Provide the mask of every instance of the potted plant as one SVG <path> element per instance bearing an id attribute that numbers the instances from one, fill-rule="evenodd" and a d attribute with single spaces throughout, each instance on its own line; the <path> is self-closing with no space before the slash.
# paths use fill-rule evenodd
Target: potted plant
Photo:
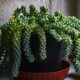
<path id="1" fill-rule="evenodd" d="M 80 60 L 79 57 L 80 57 L 80 53 L 79 52 L 80 51 L 80 20 L 73 16 L 62 16 L 63 18 L 60 23 L 58 23 L 58 26 L 55 27 L 58 27 L 58 29 L 62 29 L 63 31 L 65 31 L 66 34 L 68 34 L 71 37 L 71 40 L 72 40 L 72 46 L 71 47 L 70 46 L 66 47 L 64 50 L 66 49 L 66 51 L 64 52 L 64 55 L 63 55 L 65 59 L 70 60 L 73 64 L 75 68 L 77 73 L 79 73 L 80 72 Z M 57 22 L 57 21 L 56 22 Z M 67 51 L 67 52 L 66 52 Z"/>
<path id="2" fill-rule="evenodd" d="M 76 50 L 76 46 L 75 48 L 73 48 L 77 40 L 78 38 L 79 40 L 80 33 L 78 30 L 77 24 L 74 25 L 72 24 L 71 23 L 76 20 L 71 19 L 73 18 L 68 16 L 64 16 L 59 12 L 55 12 L 55 15 L 51 15 L 48 13 L 47 12 L 47 8 L 43 7 L 40 8 L 40 11 L 37 11 L 35 7 L 32 4 L 29 9 L 29 12 L 27 12 L 25 7 L 23 6 L 19 9 L 17 9 L 15 10 L 13 15 L 8 22 L 1 27 L 1 43 L 0 62 L 0 69 L 1 75 L 7 74 L 12 77 L 17 77 L 19 72 L 19 78 L 22 80 L 42 80 L 49 80 L 54 79 L 52 80 L 57 80 L 61 79 L 62 80 L 67 76 L 70 63 L 61 59 L 64 57 L 67 61 L 68 60 L 70 55 L 74 55 L 72 53 Z M 78 20 L 77 22 L 79 22 Z M 77 55 L 77 52 L 76 53 Z"/>
<path id="3" fill-rule="evenodd" d="M 54 71 L 58 71 L 60 69 L 60 66 L 61 66 L 61 59 L 62 58 L 61 55 L 62 55 L 62 49 L 63 49 L 63 39 L 66 45 L 66 41 L 71 44 L 71 39 L 70 38 L 66 38 L 66 36 L 68 37 L 67 35 L 65 36 L 65 35 L 59 35 L 55 30 L 55 29 L 52 29 L 49 27 L 51 23 L 50 22 L 49 20 L 51 19 L 51 16 L 46 13 L 46 9 L 43 7 L 40 8 L 40 12 L 39 13 L 38 12 L 36 13 L 36 10 L 35 9 L 34 6 L 30 6 L 30 11 L 32 11 L 32 13 L 31 12 L 28 15 L 30 15 L 30 17 L 29 18 L 32 17 L 31 19 L 32 19 L 32 22 L 34 21 L 35 18 L 35 21 L 37 23 L 37 25 L 35 25 L 35 28 L 33 23 L 32 24 L 30 19 L 30 22 L 32 25 L 29 26 L 29 23 L 28 26 L 25 27 L 23 31 L 23 36 L 22 36 L 22 47 L 23 47 L 22 52 L 24 52 L 22 53 L 23 55 L 22 55 L 22 64 L 21 64 L 22 66 L 21 66 L 21 69 L 20 69 L 21 71 L 20 71 L 20 74 L 18 75 L 22 76 L 21 79 L 27 80 L 26 79 L 28 79 L 28 80 L 35 80 L 35 79 L 40 79 L 41 80 L 42 79 L 46 80 L 46 79 L 56 79 L 56 80 L 58 79 L 61 78 L 61 77 L 59 77 L 57 78 L 58 75 L 60 76 L 59 74 L 60 74 L 61 72 L 60 73 L 58 72 L 58 73 L 56 72 L 56 74 L 55 73 L 53 73 Z M 69 67 L 67 69 L 65 69 L 65 71 L 62 71 L 64 75 L 62 75 L 62 79 L 64 79 L 64 78 L 67 74 L 66 74 L 68 70 Z M 47 75 L 47 76 L 49 75 L 52 74 L 52 76 L 51 77 L 45 77 Z M 25 54 L 24 53 L 28 53 L 26 54 L 27 55 L 27 59 L 25 58 Z M 31 49 L 32 49 L 32 52 L 33 54 L 31 54 Z M 53 50 L 55 54 L 53 54 Z M 35 56 L 35 59 L 34 59 L 34 56 Z M 46 56 L 49 56 L 46 58 Z M 29 61 L 26 60 L 29 59 Z M 55 74 L 53 77 L 53 74 Z M 35 14 L 37 14 L 36 16 Z M 32 29 L 33 27 L 34 29 Z M 57 76 L 56 74 L 58 74 Z M 54 77 L 56 75 L 56 77 Z M 34 45 L 35 45 L 35 48 Z M 28 28 L 30 28 L 28 29 Z M 31 29 L 31 31 L 30 30 Z M 33 32 L 32 31 L 33 30 Z M 60 51 L 58 52 L 58 51 Z M 38 53 L 40 53 L 38 54 Z M 34 56 L 33 55 L 34 54 Z M 30 57 L 32 57 L 30 58 Z M 30 59 L 32 59 L 30 60 Z M 34 61 L 34 60 L 36 60 Z M 30 62 L 30 61 L 32 61 Z M 52 72 L 50 73 L 50 72 Z M 35 14 L 34 14 L 35 13 Z M 49 19 L 50 18 L 50 19 Z M 48 20 L 49 19 L 49 20 Z M 29 26 L 29 27 L 28 26 Z M 32 28 L 31 28 L 32 27 Z M 46 54 L 47 53 L 47 54 Z M 29 57 L 29 58 L 28 57 Z M 64 63 L 64 62 L 63 62 Z M 68 65 L 69 66 L 69 65 Z M 25 72 L 26 71 L 26 72 Z M 53 71 L 53 72 L 52 71 Z M 66 71 L 66 72 L 65 72 Z M 46 72 L 47 72 L 47 73 Z M 49 73 L 48 73 L 49 72 Z M 59 74 L 58 74 L 59 73 Z M 42 75 L 42 76 L 41 75 Z M 31 76 L 31 77 L 30 77 Z M 43 77 L 43 78 L 42 78 Z"/>

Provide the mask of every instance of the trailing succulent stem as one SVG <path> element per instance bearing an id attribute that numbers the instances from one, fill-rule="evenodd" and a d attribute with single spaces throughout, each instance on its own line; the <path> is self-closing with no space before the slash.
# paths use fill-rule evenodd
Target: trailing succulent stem
<path id="1" fill-rule="evenodd" d="M 74 28 L 69 26 L 68 24 L 68 26 L 66 25 L 62 22 L 57 22 L 53 23 L 54 28 L 53 26 L 52 28 L 57 30 L 59 33 L 59 31 L 66 32 L 64 33 L 68 35 L 71 36 L 72 39 L 76 39 L 79 35 L 80 37 L 80 32 Z"/>
<path id="2" fill-rule="evenodd" d="M 23 34 L 23 38 L 22 42 L 23 40 L 22 46 L 23 44 L 23 51 L 25 55 L 25 57 L 26 55 L 29 62 L 34 62 L 35 61 L 35 57 L 34 56 L 31 52 L 30 43 L 30 38 L 33 31 L 33 28 L 30 28 L 31 25 L 27 25 L 23 30 L 24 31 Z M 33 27 L 35 27 L 34 25 Z"/>
<path id="3" fill-rule="evenodd" d="M 45 60 L 46 56 L 47 58 L 46 49 L 46 38 L 45 33 L 43 29 L 44 28 L 40 28 L 36 29 L 36 32 L 39 36 L 40 41 L 39 45 L 40 47 L 39 52 L 40 58 L 41 60 Z"/>
<path id="4" fill-rule="evenodd" d="M 78 30 L 79 32 L 80 30 L 80 20 L 73 16 L 65 16 L 63 20 L 63 21 L 66 25 L 70 25 L 70 27 L 72 27 Z"/>
<path id="5" fill-rule="evenodd" d="M 72 45 L 73 47 L 72 41 L 70 37 L 66 35 L 67 36 L 63 35 L 62 35 L 64 43 L 63 52 L 63 58 L 67 60 L 68 60 L 70 55 L 71 55 Z"/>
<path id="6" fill-rule="evenodd" d="M 13 56 L 13 62 L 12 73 L 14 76 L 14 77 L 18 76 L 18 73 L 21 61 L 21 47 L 20 42 L 21 44 L 21 30 L 18 28 L 16 28 L 12 30 L 12 42 Z"/>
<path id="7" fill-rule="evenodd" d="M 72 61 L 75 67 L 77 72 L 80 72 L 80 39 L 77 39 L 74 44 L 73 49 L 72 57 Z"/>
<path id="8" fill-rule="evenodd" d="M 10 65 L 14 64 L 12 62 L 12 55 L 14 54 L 11 54 L 12 50 L 12 44 L 11 46 L 12 42 L 11 35 L 12 37 L 12 35 L 10 30 L 12 29 L 10 29 L 8 24 L 5 24 L 1 29 L 1 46 L 0 59 L 0 71 L 3 75 L 3 72 L 6 76 L 6 74 L 11 75 L 12 66 Z"/>
<path id="9" fill-rule="evenodd" d="M 50 29 L 49 32 L 57 41 L 61 41 L 62 39 L 61 35 L 60 35 L 55 31 L 57 30 Z"/>
<path id="10" fill-rule="evenodd" d="M 13 16 L 9 21 L 9 22 L 5 24 L 5 25 L 1 27 L 1 53 L 3 56 L 2 57 L 4 60 L 2 62 L 0 70 L 1 69 L 0 71 L 8 75 L 10 75 L 14 77 L 16 77 L 18 74 L 19 67 L 21 58 L 21 52 L 20 48 L 21 50 L 20 45 L 20 34 L 21 36 L 20 32 L 21 33 L 20 29 L 21 29 L 19 24 L 20 24 L 18 19 L 17 18 Z"/>

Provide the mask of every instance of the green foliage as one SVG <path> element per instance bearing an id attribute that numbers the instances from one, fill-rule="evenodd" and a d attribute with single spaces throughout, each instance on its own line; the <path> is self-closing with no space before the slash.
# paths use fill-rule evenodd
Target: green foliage
<path id="1" fill-rule="evenodd" d="M 13 64 L 14 62 L 12 69 L 12 75 L 14 75 L 14 77 L 18 76 L 18 72 L 21 61 L 21 47 L 20 49 L 21 45 L 20 46 L 21 38 L 21 32 L 19 28 L 15 28 L 12 32 L 11 35 L 12 33 L 12 47 L 14 59 L 13 57 Z"/>
<path id="2" fill-rule="evenodd" d="M 5 76 L 7 74 L 11 76 L 13 76 L 17 77 L 15 76 L 19 74 L 16 72 L 18 72 L 21 59 L 21 55 L 20 42 L 21 38 L 20 40 L 21 33 L 20 29 L 21 30 L 21 28 L 19 28 L 19 26 L 16 19 L 12 18 L 13 19 L 10 19 L 9 23 L 7 23 L 2 27 L 1 28 L 1 50 L 0 54 L 2 54 L 2 56 L 0 58 L 2 58 L 3 56 L 4 59 L 1 63 L 0 69 L 1 73 L 5 73 Z"/>
<path id="3" fill-rule="evenodd" d="M 73 39 L 75 40 L 79 35 L 80 37 L 80 32 L 74 28 L 69 26 L 68 24 L 68 27 L 65 23 L 64 25 L 64 22 L 60 21 L 62 22 L 58 21 L 60 22 L 54 22 L 52 25 L 52 29 L 56 29 L 59 33 L 60 31 L 63 32 L 68 35 Z M 53 26 L 54 26 L 54 27 L 53 28 Z"/>
<path id="4" fill-rule="evenodd" d="M 40 47 L 39 52 L 40 58 L 41 60 L 45 60 L 47 56 L 46 51 L 46 39 L 45 32 L 42 27 L 37 28 L 35 30 L 36 34 L 38 34 L 40 41 L 39 45 Z"/>
<path id="5" fill-rule="evenodd" d="M 61 41 L 62 39 L 62 37 L 54 30 L 49 29 L 51 30 L 48 31 L 50 34 L 51 35 L 58 41 Z"/>
<path id="6" fill-rule="evenodd" d="M 63 55 L 64 59 L 68 60 L 71 53 L 73 42 L 72 44 L 72 39 L 68 36 L 66 35 L 61 36 L 63 37 L 64 44 L 63 49 Z"/>
<path id="7" fill-rule="evenodd" d="M 63 20 L 66 25 L 70 25 L 70 27 L 72 27 L 78 30 L 79 32 L 80 30 L 80 20 L 73 16 L 74 17 L 69 16 L 65 16 L 65 18 Z"/>
<path id="8" fill-rule="evenodd" d="M 80 39 L 77 39 L 75 43 L 74 43 L 72 56 L 72 61 L 75 67 L 77 72 L 80 72 Z"/>
<path id="9" fill-rule="evenodd" d="M 74 64 L 77 71 L 80 70 L 80 53 L 79 55 L 80 49 L 79 51 L 80 47 L 80 20 L 76 19 L 75 17 L 67 16 L 62 15 L 60 12 L 55 12 L 55 14 L 54 15 L 50 15 L 48 12 L 48 9 L 43 6 L 44 7 L 40 7 L 40 11 L 37 11 L 34 5 L 30 5 L 29 9 L 29 13 L 28 10 L 27 12 L 25 6 L 20 7 L 22 8 L 17 8 L 14 12 L 13 16 L 10 19 L 8 23 L 7 23 L 2 27 L 1 28 L 1 44 L 0 61 L 0 72 L 2 68 L 3 72 L 11 72 L 12 76 L 17 76 L 21 60 L 21 53 L 24 53 L 29 63 L 35 63 L 35 59 L 36 59 L 35 55 L 31 52 L 30 43 L 30 38 L 32 33 L 37 34 L 39 34 L 38 35 L 40 42 L 39 47 L 40 45 L 39 54 L 40 60 L 45 60 L 47 56 L 46 51 L 46 32 L 50 33 L 57 41 L 62 41 L 64 42 L 63 51 L 63 55 L 64 59 L 68 60 L 70 55 L 74 56 L 71 59 Z M 7 60 L 8 58 L 8 62 Z M 7 67 L 4 67 L 5 66 Z"/>
<path id="10" fill-rule="evenodd" d="M 11 55 L 12 47 L 11 42 L 12 44 L 11 37 L 12 35 L 10 30 L 11 30 L 9 26 L 9 24 L 5 24 L 3 27 L 2 29 L 1 27 L 1 46 L 0 59 L 1 63 L 0 64 L 0 71 L 1 73 L 5 73 L 6 76 L 7 72 L 9 76 L 11 74 L 10 69 L 12 64 L 12 60 L 11 57 L 12 59 Z M 5 26 L 6 26 L 6 27 L 5 28 Z"/>
<path id="11" fill-rule="evenodd" d="M 37 15 L 37 11 L 35 7 L 33 6 L 35 5 L 30 5 L 29 10 L 30 11 L 29 14 L 30 16 L 34 16 Z"/>
<path id="12" fill-rule="evenodd" d="M 28 25 L 30 24 L 26 25 L 26 26 L 23 30 L 23 36 L 22 40 L 23 42 L 22 43 L 23 47 L 23 51 L 27 57 L 28 61 L 30 62 L 34 62 L 35 60 L 34 55 L 31 53 L 30 42 L 31 33 L 33 32 L 33 28 L 36 26 L 34 25 Z M 32 26 L 33 26 L 34 27 L 32 27 Z"/>

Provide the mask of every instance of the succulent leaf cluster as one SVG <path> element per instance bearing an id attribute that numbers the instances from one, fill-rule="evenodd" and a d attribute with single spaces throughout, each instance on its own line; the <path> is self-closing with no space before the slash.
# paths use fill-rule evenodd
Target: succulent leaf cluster
<path id="1" fill-rule="evenodd" d="M 73 49 L 72 57 L 72 61 L 75 67 L 77 72 L 80 72 L 80 39 L 77 39 L 74 44 Z"/>
<path id="2" fill-rule="evenodd" d="M 19 68 L 21 61 L 21 54 L 24 53 L 28 61 L 28 62 L 33 63 L 35 62 L 35 55 L 31 52 L 30 43 L 31 34 L 33 33 L 38 35 L 40 41 L 39 46 L 40 46 L 39 53 L 40 60 L 45 60 L 47 56 L 46 51 L 46 32 L 47 32 L 58 41 L 62 41 L 64 42 L 63 53 L 63 58 L 67 60 L 70 58 L 74 64 L 77 71 L 80 70 L 80 38 L 79 40 L 80 36 L 80 20 L 74 17 L 69 16 L 65 16 L 63 15 L 59 12 L 55 12 L 55 14 L 53 15 L 49 14 L 47 8 L 43 6 L 44 7 L 40 7 L 40 11 L 36 10 L 36 9 L 33 4 L 29 7 L 29 11 L 26 11 L 26 10 L 25 6 L 20 7 L 22 8 L 17 8 L 14 12 L 13 16 L 10 18 L 9 22 L 2 26 L 1 29 L 1 44 L 0 61 L 0 71 L 3 70 L 2 72 L 11 72 L 12 74 L 12 76 L 14 76 L 18 75 Z M 70 57 L 71 54 L 72 57 Z"/>

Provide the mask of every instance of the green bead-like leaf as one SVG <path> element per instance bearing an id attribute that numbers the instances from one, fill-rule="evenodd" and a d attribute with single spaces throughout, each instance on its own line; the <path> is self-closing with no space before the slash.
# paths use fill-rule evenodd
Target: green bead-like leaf
<path id="1" fill-rule="evenodd" d="M 44 28 L 39 27 L 41 28 L 36 29 L 36 33 L 39 35 L 40 43 L 39 42 L 40 46 L 39 44 L 40 47 L 39 52 L 40 58 L 41 60 L 45 60 L 47 56 L 46 51 L 46 38 L 45 33 L 43 29 Z"/>
<path id="2" fill-rule="evenodd" d="M 74 65 L 77 72 L 80 72 L 80 39 L 77 39 L 74 45 L 72 58 L 72 61 Z"/>

